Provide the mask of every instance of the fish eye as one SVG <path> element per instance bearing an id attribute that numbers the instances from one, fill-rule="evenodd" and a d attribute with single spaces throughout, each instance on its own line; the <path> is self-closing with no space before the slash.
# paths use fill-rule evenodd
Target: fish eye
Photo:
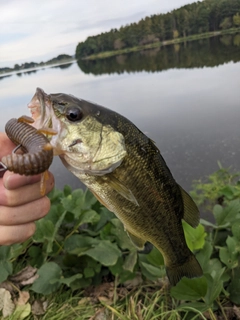
<path id="1" fill-rule="evenodd" d="M 79 108 L 75 107 L 71 107 L 66 110 L 66 117 L 69 121 L 73 122 L 78 121 L 82 119 L 83 115 L 82 111 Z"/>

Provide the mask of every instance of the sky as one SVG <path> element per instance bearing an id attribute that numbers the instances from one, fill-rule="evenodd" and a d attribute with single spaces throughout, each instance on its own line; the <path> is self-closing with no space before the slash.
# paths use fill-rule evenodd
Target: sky
<path id="1" fill-rule="evenodd" d="M 193 0 L 85 0 L 0 0 L 0 67 L 13 67 L 16 63 L 20 64 L 24 62 L 37 62 L 46 61 L 61 54 L 65 54 L 74 55 L 76 47 L 79 42 L 85 41 L 87 37 L 108 31 L 113 28 L 119 28 L 124 25 L 136 22 L 145 17 L 154 14 L 164 13 L 180 7 L 186 4 L 194 2 Z"/>

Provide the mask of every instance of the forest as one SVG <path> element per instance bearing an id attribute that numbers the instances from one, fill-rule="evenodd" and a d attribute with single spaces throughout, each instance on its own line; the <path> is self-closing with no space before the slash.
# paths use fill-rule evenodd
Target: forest
<path id="1" fill-rule="evenodd" d="M 235 63 L 240 61 L 240 33 L 238 33 L 233 35 L 231 34 L 208 38 L 195 41 L 190 41 L 186 43 L 182 43 L 155 48 L 153 49 L 143 50 L 126 54 L 112 56 L 104 59 L 79 59 L 77 62 L 79 67 L 84 73 L 97 75 L 129 72 L 138 72 L 142 71 L 153 72 L 159 72 L 170 69 L 176 68 L 180 69 L 192 68 L 215 67 L 231 61 Z"/>
<path id="2" fill-rule="evenodd" d="M 156 14 L 145 18 L 136 23 L 120 27 L 120 29 L 112 29 L 108 32 L 102 33 L 98 35 L 88 37 L 85 42 L 80 42 L 76 48 L 76 59 L 84 58 L 90 55 L 108 51 L 120 50 L 137 46 L 142 46 L 159 42 L 164 44 L 164 41 L 177 39 L 209 32 L 217 32 L 236 27 L 240 27 L 240 0 L 206 0 L 189 4 L 165 14 Z"/>

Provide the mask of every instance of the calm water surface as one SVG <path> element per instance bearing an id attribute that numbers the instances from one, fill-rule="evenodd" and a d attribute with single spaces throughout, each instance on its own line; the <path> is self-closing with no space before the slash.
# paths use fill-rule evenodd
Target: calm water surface
<path id="1" fill-rule="evenodd" d="M 152 139 L 155 141 L 178 183 L 182 185 L 186 190 L 190 190 L 193 180 L 202 178 L 218 169 L 218 159 L 225 168 L 231 166 L 236 170 L 240 170 L 240 44 L 235 36 L 227 36 L 193 43 L 166 47 L 159 50 L 150 50 L 128 55 L 90 62 L 83 61 L 59 67 L 41 69 L 34 72 L 15 74 L 8 77 L 0 77 L 0 131 L 4 130 L 4 126 L 8 119 L 28 113 L 27 104 L 31 99 L 37 87 L 42 87 L 46 93 L 56 93 L 60 92 L 69 93 L 112 109 L 127 117 Z M 66 184 L 70 184 L 73 188 L 80 187 L 79 180 L 66 170 L 57 158 L 51 168 L 56 177 L 56 185 L 61 188 Z"/>

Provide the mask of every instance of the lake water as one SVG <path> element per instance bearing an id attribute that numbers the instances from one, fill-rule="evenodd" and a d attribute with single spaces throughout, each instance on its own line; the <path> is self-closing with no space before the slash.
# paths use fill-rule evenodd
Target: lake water
<path id="1" fill-rule="evenodd" d="M 96 61 L 87 61 L 16 74 L 10 76 L 0 77 L 0 131 L 4 130 L 4 125 L 10 118 L 28 114 L 27 105 L 35 92 L 36 87 L 42 87 L 46 93 L 69 93 L 112 109 L 127 117 L 152 139 L 155 141 L 178 183 L 189 191 L 193 180 L 203 178 L 218 169 L 217 160 L 225 167 L 231 167 L 240 171 L 240 34 L 215 38 L 129 54 Z M 61 188 L 67 183 L 74 188 L 81 186 L 78 180 L 56 159 L 50 170 L 55 174 L 57 186 Z"/>

